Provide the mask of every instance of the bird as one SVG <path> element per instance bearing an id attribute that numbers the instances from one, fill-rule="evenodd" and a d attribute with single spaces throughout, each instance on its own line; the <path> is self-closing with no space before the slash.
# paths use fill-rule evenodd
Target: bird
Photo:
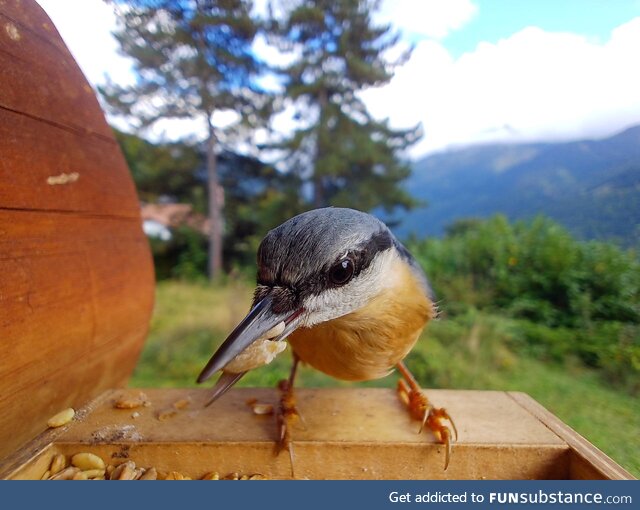
<path id="1" fill-rule="evenodd" d="M 259 246 L 257 254 L 257 282 L 250 311 L 215 352 L 198 377 L 199 384 L 220 370 L 222 374 L 214 387 L 209 404 L 219 398 L 249 370 L 270 362 L 285 346 L 285 338 L 294 353 L 290 377 L 279 384 L 282 395 L 278 409 L 279 450 L 290 449 L 290 426 L 298 417 L 293 390 L 298 363 L 302 362 L 334 378 L 349 381 L 361 381 L 383 378 L 397 368 L 400 373 L 397 392 L 412 417 L 421 421 L 420 432 L 426 424 L 445 447 L 445 471 L 448 466 L 457 432 L 454 422 L 446 410 L 432 405 L 403 361 L 417 341 L 427 323 L 436 317 L 438 312 L 433 292 L 425 274 L 415 259 L 384 223 L 372 215 L 350 208 L 327 207 L 308 211 L 293 217 L 267 233 Z"/>

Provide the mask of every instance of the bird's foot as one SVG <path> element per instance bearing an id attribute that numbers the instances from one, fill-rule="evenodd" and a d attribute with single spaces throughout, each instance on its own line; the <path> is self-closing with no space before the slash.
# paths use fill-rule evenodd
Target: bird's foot
<path id="1" fill-rule="evenodd" d="M 398 368 L 402 376 L 398 381 L 397 391 L 400 399 L 406 406 L 412 418 L 420 421 L 421 423 L 418 433 L 421 433 L 425 425 L 432 431 L 438 441 L 445 445 L 445 459 L 444 470 L 447 470 L 450 460 L 452 452 L 453 442 L 457 441 L 457 430 L 454 421 L 444 408 L 435 408 L 418 385 L 415 379 L 404 365 L 401 363 Z"/>
<path id="2" fill-rule="evenodd" d="M 289 380 L 284 379 L 277 384 L 280 391 L 280 398 L 276 412 L 276 418 L 278 438 L 276 445 L 276 456 L 284 450 L 288 450 L 291 464 L 291 472 L 293 478 L 294 476 L 294 456 L 293 447 L 291 439 L 291 429 L 293 425 L 300 421 L 304 422 L 297 408 L 292 385 Z"/>

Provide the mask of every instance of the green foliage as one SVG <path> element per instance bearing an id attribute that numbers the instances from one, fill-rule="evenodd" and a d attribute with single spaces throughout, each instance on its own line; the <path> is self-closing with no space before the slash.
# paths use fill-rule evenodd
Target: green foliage
<path id="1" fill-rule="evenodd" d="M 117 14 L 118 26 L 114 35 L 124 53 L 133 58 L 137 79 L 132 86 L 120 86 L 110 83 L 100 89 L 110 112 L 126 116 L 141 130 L 166 117 L 201 120 L 209 135 L 203 147 L 186 143 L 153 145 L 131 135 L 117 134 L 143 200 L 154 201 L 164 196 L 193 205 L 194 210 L 209 216 L 209 275 L 215 277 L 226 259 L 226 270 L 250 265 L 261 234 L 310 206 L 338 205 L 367 210 L 381 207 L 391 214 L 396 207 L 409 208 L 418 203 L 399 185 L 410 175 L 410 164 L 398 155 L 419 138 L 419 129 L 392 130 L 387 120 L 372 120 L 358 94 L 362 89 L 390 82 L 394 67 L 408 58 L 408 52 L 395 63 L 388 62 L 382 54 L 395 47 L 399 37 L 387 27 L 375 27 L 370 18 L 379 5 L 375 1 L 338 2 L 306 0 L 283 4 L 281 15 L 266 22 L 268 40 L 277 41 L 283 50 L 293 52 L 296 60 L 281 71 L 287 85 L 280 104 L 289 100 L 297 104 L 299 119 L 306 125 L 279 145 L 288 174 L 279 173 L 254 159 L 228 155 L 227 148 L 248 140 L 254 129 L 264 126 L 273 111 L 272 96 L 259 86 L 258 78 L 267 67 L 257 60 L 251 45 L 262 23 L 253 17 L 251 0 L 233 0 L 222 2 L 183 2 L 176 0 L 110 0 Z M 194 242 L 186 243 L 188 251 L 176 271 L 191 278 L 198 273 L 200 265 Z M 236 112 L 238 121 L 224 128 L 214 127 L 211 116 L 221 110 Z M 175 247 L 156 246 L 156 253 L 171 252 Z M 310 204 L 307 191 L 312 188 L 314 196 Z M 160 275 L 174 272 L 161 269 Z"/>
<path id="2" fill-rule="evenodd" d="M 419 128 L 396 130 L 390 128 L 387 122 L 372 119 L 358 93 L 364 89 L 388 83 L 392 78 L 394 65 L 384 58 L 383 53 L 396 45 L 399 37 L 386 26 L 375 26 L 371 18 L 379 2 L 365 1 L 299 0 L 271 19 L 272 36 L 282 51 L 292 53 L 294 61 L 280 70 L 285 78 L 285 97 L 295 102 L 300 128 L 276 147 L 286 152 L 290 169 L 313 185 L 313 207 L 330 205 L 347 206 L 367 211 L 379 206 L 390 212 L 397 207 L 409 208 L 418 204 L 399 184 L 410 175 L 409 163 L 400 158 L 399 153 L 417 140 L 420 135 Z M 406 53 L 398 63 L 408 58 Z"/>
<path id="3" fill-rule="evenodd" d="M 178 202 L 191 204 L 195 210 L 204 214 L 208 210 L 203 178 L 204 156 L 197 144 L 183 142 L 163 143 L 153 144 L 136 135 L 125 133 L 114 128 L 114 133 L 129 167 L 139 195 L 140 199 L 146 202 L 157 202 L 161 199 L 166 197 Z"/>
<path id="4" fill-rule="evenodd" d="M 555 362 L 562 362 L 574 358 L 585 365 L 596 369 L 611 382 L 637 394 L 640 389 L 640 263 L 633 252 L 625 252 L 614 245 L 597 242 L 580 242 L 571 237 L 564 228 L 542 216 L 530 222 L 509 223 L 502 215 L 484 221 L 468 220 L 452 225 L 443 239 L 413 240 L 408 243 L 411 250 L 425 269 L 440 300 L 440 308 L 448 315 L 462 315 L 473 309 L 504 314 L 518 320 L 511 322 L 510 346 L 530 356 Z"/>
<path id="5" fill-rule="evenodd" d="M 150 243 L 155 265 L 156 279 L 161 280 L 172 278 L 190 281 L 198 281 L 206 278 L 207 272 L 207 252 L 205 235 L 187 226 L 181 226 L 173 231 L 172 240 L 166 241 L 151 238 Z"/>
<path id="6" fill-rule="evenodd" d="M 255 256 L 259 242 L 267 231 L 302 211 L 304 206 L 299 194 L 300 182 L 295 175 L 283 173 L 257 159 L 224 151 L 217 157 L 217 165 L 220 183 L 224 189 L 225 207 L 224 256 L 227 270 L 255 272 Z M 115 130 L 115 134 L 131 170 L 139 195 L 144 201 L 157 202 L 168 199 L 173 202 L 191 204 L 196 213 L 205 214 L 208 209 L 208 199 L 206 192 L 205 149 L 199 144 L 180 142 L 152 144 L 135 135 L 127 134 Z M 207 249 L 205 235 L 187 227 L 183 227 L 174 232 L 174 238 L 167 242 L 151 240 L 157 278 L 162 279 L 173 277 L 192 280 L 207 276 Z"/>
<path id="7" fill-rule="evenodd" d="M 172 276 L 181 279 L 193 281 L 206 278 L 207 262 L 207 253 L 205 240 L 203 235 L 196 231 L 188 227 L 182 227 L 177 229 L 176 236 L 179 242 L 184 243 L 184 248 L 178 251 L 176 264 L 172 267 Z"/>
<path id="8" fill-rule="evenodd" d="M 247 130 L 264 125 L 271 112 L 271 97 L 256 84 L 263 66 L 256 58 L 251 46 L 259 28 L 251 15 L 252 3 L 247 0 L 226 0 L 222 2 L 183 2 L 179 0 L 110 0 L 115 5 L 118 25 L 114 35 L 122 52 L 133 60 L 137 79 L 133 85 L 121 86 L 111 83 L 100 89 L 110 110 L 115 113 L 128 116 L 139 128 L 146 128 L 160 120 L 170 118 L 199 120 L 207 130 L 206 159 L 207 193 L 200 193 L 201 197 L 208 195 L 208 216 L 210 221 L 208 274 L 213 279 L 219 277 L 223 259 L 223 210 L 216 166 L 220 140 L 246 135 Z M 212 117 L 216 112 L 231 110 L 237 115 L 236 121 L 223 128 L 214 127 Z M 145 166 L 134 170 L 141 180 L 147 173 Z"/>
<path id="9" fill-rule="evenodd" d="M 509 312 L 511 316 L 526 318 L 548 326 L 587 327 L 594 321 L 640 322 L 640 263 L 633 252 L 626 252 L 615 246 L 595 241 L 587 243 L 577 241 L 561 226 L 541 216 L 530 222 L 518 222 L 511 224 L 502 216 L 498 215 L 486 221 L 461 223 L 451 227 L 445 238 L 410 242 L 410 248 L 427 271 L 438 294 L 446 298 L 452 281 L 464 280 L 471 288 L 471 301 L 461 293 L 455 296 L 457 301 L 483 308 L 495 308 Z M 480 294 L 481 299 L 473 299 Z"/>
<path id="10" fill-rule="evenodd" d="M 250 267 L 255 275 L 255 260 L 258 246 L 267 231 L 302 211 L 303 206 L 298 191 L 301 182 L 294 175 L 277 171 L 273 166 L 267 165 L 254 158 L 240 156 L 230 153 L 220 155 L 218 166 L 221 184 L 225 191 L 225 259 L 229 270 L 233 268 L 238 270 Z"/>
<path id="11" fill-rule="evenodd" d="M 266 104 L 264 95 L 255 87 L 255 80 L 261 69 L 261 64 L 255 57 L 250 47 L 257 32 L 257 26 L 250 14 L 252 3 L 245 0 L 229 0 L 222 2 L 184 2 L 177 0 L 109 0 L 115 5 L 118 25 L 114 35 L 122 51 L 134 60 L 137 79 L 134 85 L 122 87 L 111 83 L 101 90 L 108 103 L 116 112 L 132 115 L 144 126 L 163 118 L 202 118 L 208 126 L 212 114 L 217 110 L 232 109 L 250 124 L 254 123 L 257 110 Z"/>
<path id="12" fill-rule="evenodd" d="M 233 328 L 234 322 L 239 321 L 249 308 L 251 295 L 249 285 L 239 281 L 230 281 L 226 286 L 212 287 L 201 282 L 170 281 L 157 283 L 155 310 L 148 338 L 133 376 L 132 383 L 139 386 L 153 386 L 157 387 L 176 386 L 193 386 L 197 375 L 213 352 L 212 349 L 224 339 L 224 335 Z"/>

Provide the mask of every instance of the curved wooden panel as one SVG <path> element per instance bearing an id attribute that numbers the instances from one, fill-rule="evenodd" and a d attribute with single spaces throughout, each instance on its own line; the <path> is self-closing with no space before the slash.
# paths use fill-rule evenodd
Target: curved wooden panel
<path id="1" fill-rule="evenodd" d="M 64 407 L 80 406 L 106 389 L 124 384 L 133 369 L 146 336 L 153 303 L 153 266 L 147 242 L 141 228 L 138 199 L 127 166 L 92 90 L 48 17 L 33 0 L 3 0 L 0 4 L 0 222 L 0 415 L 0 459 L 46 428 L 46 419 Z"/>

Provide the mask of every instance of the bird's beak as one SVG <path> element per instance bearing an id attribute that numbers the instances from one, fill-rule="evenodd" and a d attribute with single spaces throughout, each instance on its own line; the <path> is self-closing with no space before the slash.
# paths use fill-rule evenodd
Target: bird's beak
<path id="1" fill-rule="evenodd" d="M 273 313 L 272 308 L 273 297 L 268 295 L 256 303 L 248 314 L 231 333 L 214 354 L 202 371 L 197 379 L 198 383 L 204 382 L 216 372 L 224 367 L 239 354 L 277 325 L 284 321 L 285 325 L 284 331 L 272 340 L 276 341 L 282 340 L 297 328 L 303 309 L 299 309 L 289 313 Z M 219 394 L 220 395 L 244 374 L 227 374 L 225 387 Z"/>

